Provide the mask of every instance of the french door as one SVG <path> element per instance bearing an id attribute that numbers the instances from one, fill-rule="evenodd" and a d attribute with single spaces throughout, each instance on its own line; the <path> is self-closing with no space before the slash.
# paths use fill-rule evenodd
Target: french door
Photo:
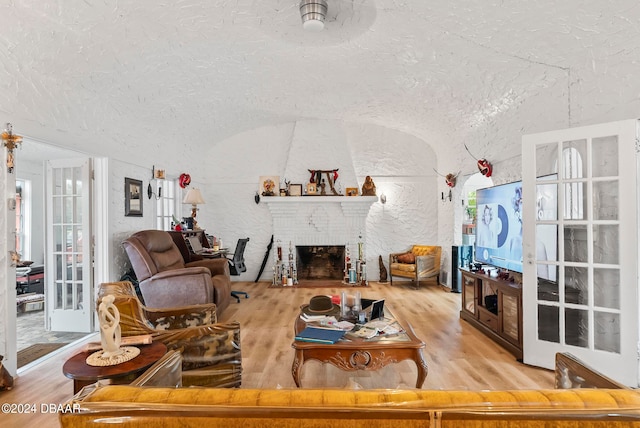
<path id="1" fill-rule="evenodd" d="M 523 239 L 524 243 L 523 286 L 524 363 L 553 369 L 555 352 L 570 352 L 597 370 L 620 382 L 634 387 L 638 385 L 638 191 L 636 153 L 637 120 L 631 120 L 523 136 L 522 144 L 523 170 Z"/>
<path id="2" fill-rule="evenodd" d="M 91 183 L 91 160 L 86 158 L 62 160 L 49 160 L 46 165 L 46 267 L 45 277 L 47 281 L 46 293 L 47 321 L 47 328 L 54 331 L 93 332 L 94 309 L 93 305 L 92 276 Z"/>

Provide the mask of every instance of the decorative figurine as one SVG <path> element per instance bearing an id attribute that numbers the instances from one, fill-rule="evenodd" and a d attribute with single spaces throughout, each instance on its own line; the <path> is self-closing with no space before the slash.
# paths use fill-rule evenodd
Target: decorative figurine
<path id="1" fill-rule="evenodd" d="M 136 347 L 130 346 L 121 347 L 121 338 L 120 313 L 114 302 L 116 297 L 112 295 L 107 295 L 103 297 L 98 309 L 98 315 L 100 326 L 100 333 L 102 350 L 95 352 L 87 357 L 86 363 L 91 366 L 108 366 L 120 364 L 134 358 L 140 354 L 140 349 Z"/>
<path id="2" fill-rule="evenodd" d="M 383 262 L 382 256 L 380 254 L 379 257 L 379 261 L 380 277 L 379 282 L 384 283 L 388 282 L 387 281 L 387 270 Z"/>
<path id="3" fill-rule="evenodd" d="M 112 295 L 107 295 L 102 300 L 98 308 L 101 336 L 101 343 L 103 351 L 103 357 L 108 358 L 122 354 L 124 352 L 120 348 L 121 338 L 120 315 L 118 310 L 114 303 L 115 297 Z"/>
<path id="4" fill-rule="evenodd" d="M 326 186 L 328 184 L 331 195 L 338 196 L 342 196 L 339 192 L 335 187 L 336 181 L 339 177 L 338 170 L 340 169 L 322 170 L 312 170 L 310 169 L 308 170 L 311 175 L 309 183 L 307 186 L 310 184 L 316 184 L 316 191 L 320 191 L 320 195 L 327 196 L 329 193 Z M 307 193 L 310 194 L 315 194 L 315 192 L 313 193 L 307 188 Z M 326 178 L 322 178 L 322 174 L 325 174 Z"/>
<path id="5" fill-rule="evenodd" d="M 376 187 L 374 183 L 372 178 L 370 176 L 366 176 L 365 181 L 362 187 L 362 196 L 376 196 Z"/>

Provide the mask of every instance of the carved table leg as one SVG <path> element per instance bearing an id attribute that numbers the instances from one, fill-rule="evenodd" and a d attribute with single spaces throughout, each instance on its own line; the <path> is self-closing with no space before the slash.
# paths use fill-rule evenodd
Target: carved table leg
<path id="1" fill-rule="evenodd" d="M 304 362 L 304 358 L 303 351 L 299 350 L 295 351 L 294 359 L 292 365 L 292 375 L 295 383 L 298 388 L 301 387 L 300 377 L 301 373 L 302 366 Z"/>
<path id="2" fill-rule="evenodd" d="M 426 379 L 428 372 L 428 367 L 426 362 L 424 358 L 423 350 L 419 348 L 416 352 L 416 358 L 413 359 L 416 363 L 417 369 L 418 374 L 416 384 L 416 388 L 420 389 Z"/>

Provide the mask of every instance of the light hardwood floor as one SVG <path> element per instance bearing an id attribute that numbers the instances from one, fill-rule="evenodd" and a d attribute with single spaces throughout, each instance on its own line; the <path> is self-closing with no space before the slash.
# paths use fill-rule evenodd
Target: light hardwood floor
<path id="1" fill-rule="evenodd" d="M 554 387 L 553 371 L 526 366 L 518 361 L 509 353 L 459 318 L 461 294 L 451 293 L 445 288 L 431 284 L 423 285 L 418 291 L 407 285 L 373 283 L 367 288 L 268 288 L 268 283 L 235 282 L 232 289 L 247 291 L 251 297 L 238 303 L 234 300 L 220 317 L 220 321 L 237 320 L 241 322 L 241 340 L 243 365 L 242 388 L 295 388 L 290 369 L 294 353 L 290 346 L 293 339 L 293 323 L 301 305 L 317 294 L 339 294 L 343 290 L 350 292 L 360 291 L 365 298 L 384 298 L 398 318 L 411 323 L 418 337 L 426 343 L 425 356 L 430 369 L 423 389 L 462 390 L 534 389 Z M 72 396 L 72 381 L 62 374 L 62 366 L 65 360 L 76 352 L 72 349 L 67 349 L 24 373 L 17 379 L 13 390 L 0 393 L 0 403 L 34 403 L 38 409 L 35 415 L 0 415 L 1 426 L 30 426 L 38 424 L 43 427 L 57 426 L 57 415 L 41 412 L 42 405 L 64 403 Z M 331 366 L 309 361 L 303 366 L 302 381 L 303 387 L 373 388 L 413 388 L 417 374 L 415 364 L 408 361 L 386 367 L 378 372 L 343 372 Z"/>

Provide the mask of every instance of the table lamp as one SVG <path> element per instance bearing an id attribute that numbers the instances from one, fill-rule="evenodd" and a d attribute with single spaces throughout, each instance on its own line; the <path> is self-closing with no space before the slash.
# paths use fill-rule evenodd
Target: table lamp
<path id="1" fill-rule="evenodd" d="M 195 229 L 197 228 L 197 224 L 195 220 L 196 215 L 197 211 L 197 204 L 204 204 L 205 202 L 199 189 L 193 188 L 188 190 L 183 200 L 183 204 L 192 204 L 192 209 L 191 216 L 193 219 L 193 228 Z"/>

